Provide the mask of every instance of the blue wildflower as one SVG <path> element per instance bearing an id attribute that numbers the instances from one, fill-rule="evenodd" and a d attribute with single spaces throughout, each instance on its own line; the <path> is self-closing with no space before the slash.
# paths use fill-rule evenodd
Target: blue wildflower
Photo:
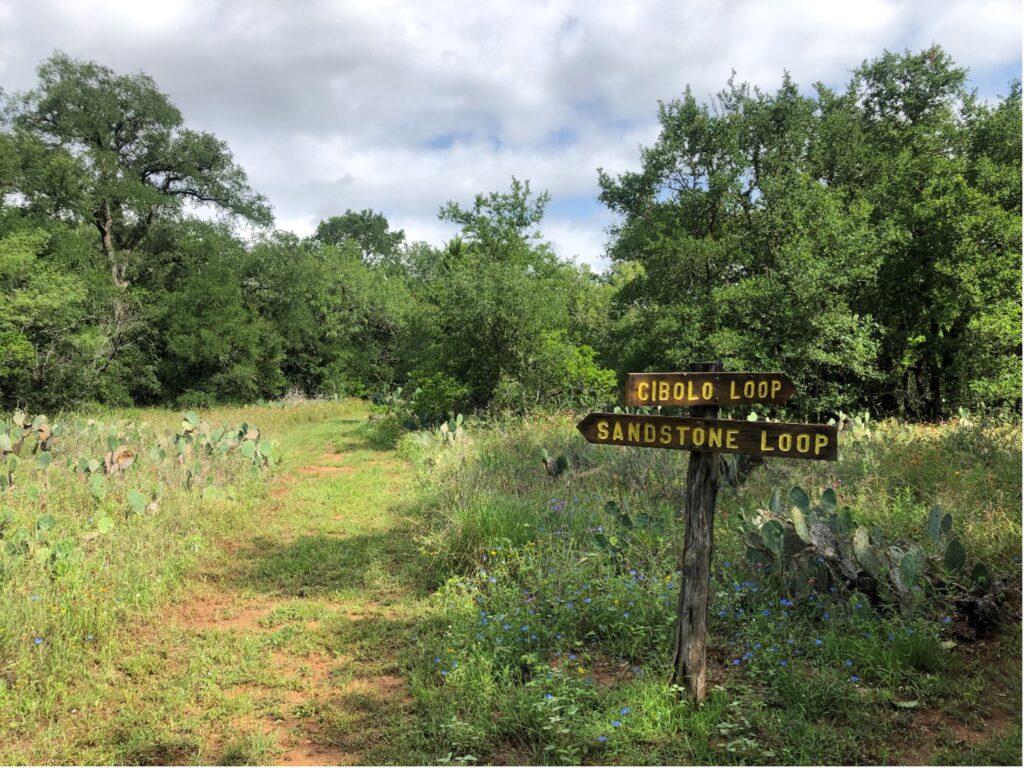
<path id="1" fill-rule="evenodd" d="M 607 737 L 604 735 L 600 735 L 597 737 L 597 741 L 602 743 L 607 741 Z"/>
<path id="2" fill-rule="evenodd" d="M 779 666 L 786 667 L 788 666 L 788 661 L 784 659 L 779 661 Z"/>
<path id="3" fill-rule="evenodd" d="M 33 641 L 35 645 L 40 645 L 44 642 L 43 638 L 39 637 L 35 637 Z"/>
<path id="4" fill-rule="evenodd" d="M 824 642 L 820 639 L 816 639 L 815 638 L 814 643 L 817 646 L 821 646 L 823 643 Z"/>
<path id="5" fill-rule="evenodd" d="M 850 681 L 855 683 L 860 681 L 860 677 L 856 675 L 852 675 L 849 679 Z"/>
<path id="6" fill-rule="evenodd" d="M 620 715 L 626 715 L 630 714 L 631 710 L 632 709 L 628 707 L 624 707 L 620 709 Z"/>
<path id="7" fill-rule="evenodd" d="M 616 719 L 611 721 L 611 725 L 616 728 L 621 726 L 621 721 Z"/>

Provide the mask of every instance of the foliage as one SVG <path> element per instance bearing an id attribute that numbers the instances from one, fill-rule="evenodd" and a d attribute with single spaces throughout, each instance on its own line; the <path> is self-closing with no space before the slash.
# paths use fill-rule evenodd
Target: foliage
<path id="1" fill-rule="evenodd" d="M 566 763 L 593 762 L 651 763 L 798 762 L 890 759 L 908 748 L 895 735 L 919 710 L 973 712 L 973 688 L 985 685 L 967 661 L 987 646 L 959 647 L 995 631 L 977 620 L 1008 621 L 1006 606 L 985 614 L 983 595 L 974 585 L 974 564 L 987 562 L 992 583 L 1019 579 L 1019 468 L 1019 426 L 980 422 L 929 427 L 845 420 L 840 460 L 834 465 L 795 461 L 770 462 L 750 475 L 745 484 L 719 492 L 711 586 L 708 699 L 701 708 L 681 707 L 668 682 L 678 588 L 679 509 L 686 458 L 675 452 L 582 445 L 569 418 L 536 415 L 481 425 L 470 444 L 448 451 L 410 435 L 405 441 L 426 471 L 431 490 L 429 530 L 420 540 L 425 573 L 436 590 L 433 615 L 411 661 L 413 688 L 420 712 L 424 759 Z M 862 576 L 869 564 L 896 569 L 892 577 L 910 588 L 899 593 L 887 574 L 888 601 L 880 599 L 878 584 L 842 575 L 842 559 Z M 816 542 L 815 525 L 827 529 L 842 557 L 820 564 L 801 536 Z M 570 458 L 556 486 L 536 460 L 537 455 Z M 955 538 L 971 555 L 965 564 L 944 557 Z M 1015 689 L 1016 651 L 1000 663 Z M 745 558 L 751 532 L 757 535 L 755 562 Z M 982 487 L 988 489 L 985 509 L 978 507 Z"/>
<path id="2" fill-rule="evenodd" d="M 959 405 L 995 404 L 1019 399 L 1020 347 L 1020 83 L 994 107 L 981 106 L 965 89 L 965 73 L 937 46 L 917 54 L 887 54 L 858 68 L 845 92 L 838 94 L 819 84 L 813 96 L 804 96 L 787 73 L 775 94 L 731 81 L 711 104 L 699 104 L 691 92 L 658 108 L 662 132 L 654 145 L 642 151 L 642 169 L 615 177 L 601 173 L 602 201 L 620 217 L 609 254 L 618 262 L 636 262 L 641 268 L 617 295 L 617 368 L 668 370 L 695 360 L 720 359 L 735 370 L 785 370 L 797 384 L 796 408 L 810 414 L 862 405 L 929 416 L 950 414 Z"/>

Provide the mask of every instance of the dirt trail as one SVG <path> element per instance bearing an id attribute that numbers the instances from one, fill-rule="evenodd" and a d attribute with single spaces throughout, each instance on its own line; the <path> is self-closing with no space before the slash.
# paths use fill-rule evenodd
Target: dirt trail
<path id="1" fill-rule="evenodd" d="M 385 748 L 394 755 L 394 739 L 388 728 L 411 713 L 412 699 L 400 659 L 420 603 L 411 569 L 415 554 L 407 513 L 414 499 L 414 472 L 403 462 L 360 441 L 352 426 L 339 424 L 310 427 L 292 439 L 291 459 L 273 483 L 254 523 L 226 536 L 196 589 L 168 609 L 160 623 L 164 629 L 148 642 L 180 675 L 167 683 L 181 688 L 192 701 L 185 711 L 196 752 L 190 755 L 163 754 L 174 762 L 200 761 L 218 764 L 340 765 L 373 763 Z"/>

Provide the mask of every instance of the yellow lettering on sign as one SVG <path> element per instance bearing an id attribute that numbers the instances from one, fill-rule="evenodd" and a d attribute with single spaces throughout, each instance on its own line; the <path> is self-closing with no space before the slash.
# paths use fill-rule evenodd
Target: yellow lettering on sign
<path id="1" fill-rule="evenodd" d="M 627 425 L 627 431 L 628 439 L 632 441 L 640 441 L 640 423 L 632 422 Z"/>
<path id="2" fill-rule="evenodd" d="M 736 441 L 739 434 L 739 429 L 728 429 L 726 432 L 726 447 L 730 449 L 738 449 L 738 445 Z"/>
<path id="3" fill-rule="evenodd" d="M 612 439 L 618 441 L 623 441 L 623 433 L 622 426 L 620 422 L 615 422 L 613 429 L 612 435 Z"/>
<path id="4" fill-rule="evenodd" d="M 597 435 L 599 439 L 608 439 L 608 422 L 603 420 L 597 422 Z"/>
<path id="5" fill-rule="evenodd" d="M 771 382 L 771 397 L 775 398 L 780 391 L 782 387 L 782 381 L 778 379 L 773 379 Z"/>
<path id="6" fill-rule="evenodd" d="M 755 382 L 751 380 L 746 380 L 743 385 L 743 393 L 746 398 L 753 398 L 755 393 Z"/>
<path id="7" fill-rule="evenodd" d="M 789 451 L 792 446 L 792 435 L 788 433 L 781 433 L 778 438 L 778 446 L 781 451 Z"/>
<path id="8" fill-rule="evenodd" d="M 644 429 L 644 439 L 643 437 L 645 443 L 651 443 L 655 442 L 656 429 L 654 424 L 650 423 L 646 423 L 643 425 Z"/>
<path id="9" fill-rule="evenodd" d="M 767 438 L 768 436 L 766 431 L 762 430 L 761 435 L 761 443 L 760 447 L 763 452 L 773 452 L 775 449 L 767 444 Z"/>
<path id="10" fill-rule="evenodd" d="M 671 425 L 665 424 L 660 427 L 659 443 L 663 445 L 668 445 L 671 441 Z"/>
<path id="11" fill-rule="evenodd" d="M 722 445 L 722 428 L 709 427 L 708 432 L 708 448 L 721 447 Z"/>
<path id="12" fill-rule="evenodd" d="M 686 445 L 686 433 L 690 430 L 690 426 L 677 426 L 678 439 L 678 443 L 681 447 Z"/>
<path id="13" fill-rule="evenodd" d="M 759 398 L 763 398 L 767 397 L 769 389 L 769 382 L 766 380 L 762 380 L 757 383 L 757 392 Z"/>
<path id="14" fill-rule="evenodd" d="M 737 393 L 736 385 L 736 381 L 730 381 L 730 400 L 736 400 L 740 399 L 741 395 Z"/>
<path id="15" fill-rule="evenodd" d="M 658 401 L 664 401 L 669 399 L 670 389 L 669 382 L 665 381 L 657 381 L 658 395 Z"/>
<path id="16" fill-rule="evenodd" d="M 803 453 L 808 453 L 810 446 L 810 435 L 806 434 L 797 435 L 796 444 L 797 451 Z"/>
<path id="17" fill-rule="evenodd" d="M 704 427 L 694 427 L 693 430 L 692 441 L 695 446 L 699 447 L 703 446 L 706 438 Z"/>
<path id="18" fill-rule="evenodd" d="M 823 434 L 819 434 L 815 436 L 815 447 L 814 451 L 815 455 L 819 455 L 822 449 L 828 444 L 828 436 Z"/>
<path id="19" fill-rule="evenodd" d="M 713 382 L 709 381 L 703 383 L 701 395 L 704 400 L 710 400 L 713 398 L 714 390 L 714 386 Z"/>
<path id="20" fill-rule="evenodd" d="M 645 402 L 648 400 L 649 396 L 650 385 L 649 382 L 643 381 L 639 383 L 637 390 L 637 396 L 638 400 Z"/>
<path id="21" fill-rule="evenodd" d="M 673 384 L 672 393 L 673 400 L 680 401 L 684 400 L 686 396 L 685 391 L 685 382 L 677 382 Z"/>

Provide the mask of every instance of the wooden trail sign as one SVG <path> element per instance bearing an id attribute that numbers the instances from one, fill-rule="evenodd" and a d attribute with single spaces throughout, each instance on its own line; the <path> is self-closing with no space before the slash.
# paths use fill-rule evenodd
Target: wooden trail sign
<path id="1" fill-rule="evenodd" d="M 678 564 L 683 579 L 678 602 L 673 658 L 673 683 L 681 688 L 692 702 L 701 702 L 706 696 L 706 643 L 714 512 L 719 484 L 720 453 L 737 453 L 768 457 L 836 460 L 838 455 L 838 426 L 718 419 L 718 405 L 786 402 L 795 391 L 791 380 L 782 373 L 722 373 L 720 362 L 696 363 L 692 372 L 627 374 L 626 403 L 635 406 L 693 406 L 692 417 L 607 413 L 590 413 L 576 426 L 588 441 L 597 444 L 691 450 L 687 473 L 684 541 Z"/>
<path id="2" fill-rule="evenodd" d="M 785 404 L 795 392 L 795 387 L 789 377 L 782 373 L 759 373 L 719 372 L 657 373 L 631 373 L 627 375 L 625 400 L 627 406 L 669 406 L 742 405 L 759 403 L 776 404 Z"/>
<path id="3" fill-rule="evenodd" d="M 632 414 L 590 413 L 576 427 L 590 443 L 725 453 L 736 453 L 768 457 L 836 460 L 838 426 L 823 425 L 713 419 Z"/>

